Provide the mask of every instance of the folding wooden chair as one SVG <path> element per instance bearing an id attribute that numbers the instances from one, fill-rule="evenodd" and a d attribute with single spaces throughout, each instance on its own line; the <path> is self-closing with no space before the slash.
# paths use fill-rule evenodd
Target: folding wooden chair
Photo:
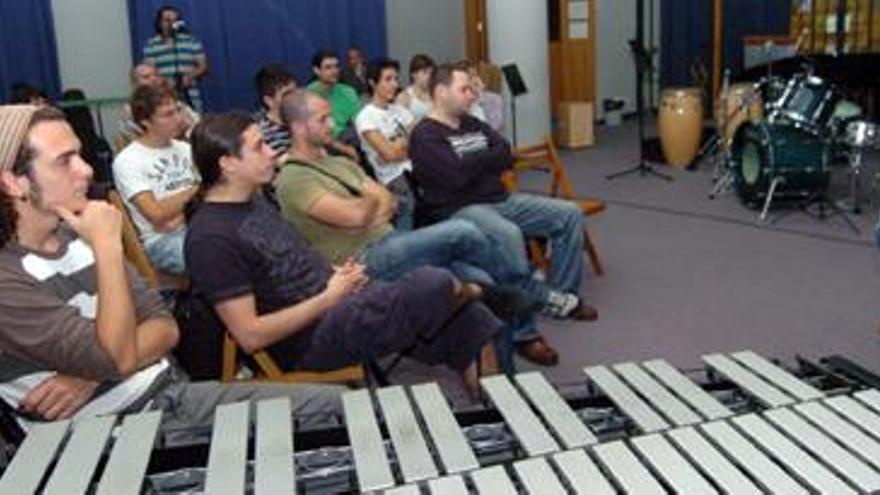
<path id="1" fill-rule="evenodd" d="M 519 175 L 527 171 L 542 171 L 550 174 L 551 180 L 546 194 L 552 197 L 570 200 L 576 203 L 585 216 L 597 215 L 606 209 L 605 203 L 595 198 L 578 197 L 562 163 L 551 136 L 546 135 L 542 143 L 518 148 L 514 151 L 515 159 L 513 170 L 506 172 L 502 177 L 502 181 L 507 189 L 512 192 L 518 190 L 519 182 Z M 596 275 L 602 276 L 604 272 L 598 252 L 586 227 L 584 227 L 584 247 Z M 540 268 L 546 270 L 550 262 L 545 255 L 541 245 L 535 240 L 530 240 L 528 248 L 534 263 Z"/>
<path id="2" fill-rule="evenodd" d="M 122 235 L 124 252 L 127 258 L 134 266 L 151 287 L 162 289 L 170 289 L 182 291 L 187 289 L 189 282 L 187 277 L 180 275 L 162 272 L 155 269 L 150 260 L 141 242 L 136 228 L 118 192 L 114 190 L 107 190 L 107 200 L 121 212 L 123 217 Z"/>
<path id="3" fill-rule="evenodd" d="M 357 365 L 326 371 L 294 371 L 284 372 L 266 350 L 255 351 L 251 356 L 255 365 L 253 380 L 260 381 L 299 383 L 303 382 L 332 383 L 343 383 L 353 385 L 359 385 L 365 382 L 365 374 L 363 366 Z M 237 380 L 241 369 L 241 362 L 239 358 L 239 345 L 228 331 L 224 334 L 222 372 L 221 381 L 226 382 Z"/>

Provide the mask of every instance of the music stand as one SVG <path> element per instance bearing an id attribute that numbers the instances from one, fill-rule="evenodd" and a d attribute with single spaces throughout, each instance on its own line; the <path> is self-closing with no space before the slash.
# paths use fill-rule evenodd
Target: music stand
<path id="1" fill-rule="evenodd" d="M 672 177 L 657 171 L 647 163 L 645 156 L 646 145 L 644 135 L 644 76 L 646 71 L 652 64 L 650 55 L 644 47 L 643 25 L 644 21 L 644 6 L 642 0 L 636 0 L 637 5 L 636 12 L 637 17 L 636 24 L 636 38 L 628 41 L 636 66 L 636 107 L 638 123 L 639 153 L 639 163 L 634 167 L 606 176 L 606 180 L 613 180 L 636 172 L 641 176 L 653 176 L 672 182 Z"/>
<path id="2" fill-rule="evenodd" d="M 514 149 L 517 145 L 516 106 L 516 97 L 527 93 L 527 89 L 517 65 L 515 64 L 508 64 L 501 67 L 502 72 L 509 89 L 511 96 L 510 101 L 512 125 L 512 140 Z"/>

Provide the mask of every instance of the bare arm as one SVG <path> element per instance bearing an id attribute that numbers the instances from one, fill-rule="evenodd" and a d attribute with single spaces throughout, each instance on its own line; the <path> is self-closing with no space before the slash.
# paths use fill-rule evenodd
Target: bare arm
<path id="1" fill-rule="evenodd" d="M 245 352 L 252 353 L 278 342 L 308 327 L 339 302 L 345 295 L 360 289 L 368 282 L 364 266 L 350 262 L 338 269 L 328 282 L 327 287 L 319 294 L 288 307 L 268 314 L 258 315 L 256 311 L 256 302 L 253 294 L 249 294 L 218 303 L 214 307 L 225 326 Z"/>
<path id="2" fill-rule="evenodd" d="M 310 217 L 323 223 L 345 229 L 362 229 L 374 224 L 380 212 L 380 200 L 373 195 L 365 194 L 359 197 L 346 198 L 330 192 L 323 194 L 313 201 L 307 212 Z"/>
<path id="3" fill-rule="evenodd" d="M 374 197 L 378 203 L 378 207 L 371 225 L 376 225 L 390 222 L 393 218 L 397 211 L 397 200 L 391 192 L 383 186 L 370 178 L 365 178 L 362 188 L 362 192 L 365 197 Z"/>
<path id="4" fill-rule="evenodd" d="M 362 138 L 368 142 L 376 151 L 381 161 L 379 165 L 398 162 L 408 159 L 408 140 L 404 137 L 400 137 L 389 141 L 378 130 L 370 130 L 362 133 Z"/>
<path id="5" fill-rule="evenodd" d="M 67 374 L 59 374 L 46 379 L 27 393 L 22 400 L 20 406 L 24 412 L 34 414 L 46 420 L 56 420 L 70 417 L 92 398 L 93 394 L 100 382 Z M 151 318 L 137 327 L 138 369 L 148 366 L 166 355 L 176 345 L 178 335 L 176 323 L 170 318 Z"/>
<path id="6" fill-rule="evenodd" d="M 80 214 L 75 214 L 65 209 L 58 208 L 57 213 L 91 246 L 94 253 L 97 288 L 97 307 L 95 321 L 97 340 L 111 357 L 121 375 L 131 374 L 138 369 L 138 347 L 135 308 L 124 263 L 124 257 L 121 239 L 121 213 L 110 204 L 98 201 L 90 201 Z"/>
<path id="7" fill-rule="evenodd" d="M 193 185 L 188 188 L 160 199 L 159 201 L 151 191 L 146 191 L 139 193 L 132 198 L 132 201 L 138 209 L 150 222 L 158 231 L 167 231 L 172 230 L 182 223 L 182 217 L 184 208 L 187 203 L 198 191 L 198 185 Z"/>
<path id="8" fill-rule="evenodd" d="M 209 66 L 207 61 L 207 57 L 203 54 L 197 55 L 194 59 L 194 68 L 192 73 L 192 77 L 196 79 L 206 76 L 209 70 Z"/>

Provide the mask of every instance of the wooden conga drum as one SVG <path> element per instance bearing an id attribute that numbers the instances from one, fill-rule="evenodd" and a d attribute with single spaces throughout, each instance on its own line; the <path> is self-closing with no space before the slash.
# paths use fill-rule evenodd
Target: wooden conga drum
<path id="1" fill-rule="evenodd" d="M 715 117 L 720 126 L 722 122 L 721 133 L 724 138 L 723 144 L 729 147 L 737 130 L 746 122 L 753 122 L 761 119 L 764 115 L 763 99 L 761 94 L 755 87 L 754 83 L 740 83 L 731 85 L 728 92 L 726 104 L 723 100 L 723 95 L 719 95 L 715 109 Z"/>
<path id="2" fill-rule="evenodd" d="M 661 98 L 658 127 L 663 153 L 668 164 L 678 167 L 685 167 L 691 163 L 697 154 L 701 142 L 703 122 L 703 112 L 702 91 L 697 88 L 671 88 L 663 90 Z"/>

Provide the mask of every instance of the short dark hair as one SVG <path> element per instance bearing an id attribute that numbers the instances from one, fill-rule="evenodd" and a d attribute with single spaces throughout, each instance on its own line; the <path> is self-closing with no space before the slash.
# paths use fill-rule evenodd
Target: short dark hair
<path id="1" fill-rule="evenodd" d="M 334 50 L 328 48 L 324 48 L 317 51 L 312 58 L 311 63 L 312 68 L 319 68 L 325 59 L 332 58 L 339 60 L 339 58 Z"/>
<path id="2" fill-rule="evenodd" d="M 132 117 L 135 123 L 141 124 L 142 122 L 150 119 L 161 105 L 169 99 L 176 101 L 176 95 L 173 89 L 166 85 L 160 85 L 156 87 L 152 86 L 140 86 L 135 89 L 131 96 L 129 101 Z"/>
<path id="3" fill-rule="evenodd" d="M 459 62 L 460 63 L 445 63 L 436 67 L 431 76 L 429 83 L 429 92 L 433 99 L 436 88 L 441 85 L 447 87 L 451 85 L 455 72 L 461 72 L 468 73 L 468 67 Z"/>
<path id="4" fill-rule="evenodd" d="M 376 86 L 381 78 L 384 71 L 388 69 L 393 69 L 399 73 L 400 65 L 397 60 L 382 57 L 382 58 L 375 59 L 368 64 L 366 72 L 366 78 L 370 89 L 371 95 L 374 91 Z"/>
<path id="5" fill-rule="evenodd" d="M 165 12 L 175 12 L 180 18 L 180 10 L 174 6 L 170 5 L 163 5 L 156 11 L 154 19 L 154 30 L 157 35 L 162 35 L 161 22 L 163 16 Z"/>
<path id="6" fill-rule="evenodd" d="M 203 188 L 209 188 L 219 182 L 222 175 L 219 163 L 221 158 L 225 156 L 233 156 L 240 157 L 243 144 L 243 133 L 255 122 L 251 116 L 242 112 L 231 112 L 218 114 L 208 114 L 193 128 L 190 139 L 193 161 L 200 174 Z"/>
<path id="7" fill-rule="evenodd" d="M 436 62 L 429 55 L 420 53 L 415 55 L 410 59 L 409 64 L 409 72 L 410 78 L 416 73 L 422 70 L 427 69 L 432 69 L 436 68 Z"/>
<path id="8" fill-rule="evenodd" d="M 24 82 L 16 82 L 11 85 L 10 90 L 11 93 L 10 104 L 29 104 L 36 98 L 48 99 L 46 93 L 38 87 L 32 84 Z"/>
<path id="9" fill-rule="evenodd" d="M 269 64 L 260 68 L 256 74 L 254 80 L 261 107 L 263 104 L 262 99 L 267 96 L 271 97 L 281 88 L 291 83 L 296 83 L 296 79 L 285 67 L 275 64 Z"/>

